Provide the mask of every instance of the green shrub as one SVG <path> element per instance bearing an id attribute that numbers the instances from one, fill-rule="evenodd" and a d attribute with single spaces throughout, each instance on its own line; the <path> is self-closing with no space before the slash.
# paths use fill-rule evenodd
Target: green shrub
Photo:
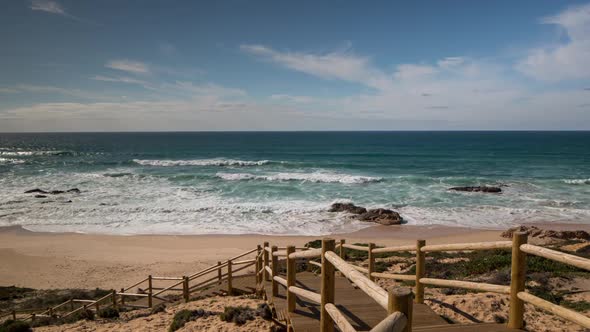
<path id="1" fill-rule="evenodd" d="M 169 332 L 173 332 L 181 328 L 188 322 L 196 319 L 202 317 L 207 317 L 213 314 L 212 312 L 206 311 L 202 309 L 192 310 L 193 311 L 184 309 L 176 313 L 171 324 L 169 328 Z"/>
<path id="2" fill-rule="evenodd" d="M 255 311 L 251 308 L 244 306 L 240 306 L 236 307 L 228 306 L 230 307 L 225 307 L 224 312 L 220 315 L 220 319 L 227 322 L 232 322 L 238 325 L 243 325 L 249 320 L 254 320 L 256 315 Z"/>
<path id="3" fill-rule="evenodd" d="M 166 308 L 166 305 L 163 303 L 159 303 L 161 304 L 158 304 L 151 309 L 151 314 L 156 314 L 162 312 L 164 312 Z"/>
<path id="4" fill-rule="evenodd" d="M 256 315 L 266 320 L 271 320 L 273 316 L 272 311 L 268 304 L 264 303 L 260 303 L 256 311 Z"/>
<path id="5" fill-rule="evenodd" d="M 97 314 L 99 317 L 104 318 L 118 318 L 119 316 L 119 311 L 115 308 L 111 307 L 107 307 L 107 308 L 100 309 Z"/>
<path id="6" fill-rule="evenodd" d="M 32 332 L 30 325 L 26 322 L 20 321 L 8 320 L 6 321 L 0 325 L 0 332 Z"/>

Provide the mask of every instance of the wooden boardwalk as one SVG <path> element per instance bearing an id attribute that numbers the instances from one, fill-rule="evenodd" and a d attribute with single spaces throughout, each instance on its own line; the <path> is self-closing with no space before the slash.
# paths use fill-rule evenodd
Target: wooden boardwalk
<path id="1" fill-rule="evenodd" d="M 335 303 L 356 330 L 367 331 L 387 317 L 387 311 L 377 304 L 374 300 L 361 290 L 356 288 L 344 277 L 336 276 L 335 281 Z M 508 329 L 502 324 L 473 324 L 463 325 L 449 324 L 425 304 L 414 304 L 413 308 L 412 331 L 457 331 L 500 332 L 517 330 Z M 290 321 L 295 332 L 315 332 L 319 330 L 320 309 L 318 304 L 298 298 L 295 312 L 288 314 Z M 279 285 L 279 296 L 273 297 L 271 293 L 272 286 L 270 282 L 266 282 L 264 288 L 268 301 L 273 304 L 279 316 L 287 316 L 286 289 Z M 310 272 L 297 273 L 297 286 L 316 292 L 320 290 L 321 278 Z"/>

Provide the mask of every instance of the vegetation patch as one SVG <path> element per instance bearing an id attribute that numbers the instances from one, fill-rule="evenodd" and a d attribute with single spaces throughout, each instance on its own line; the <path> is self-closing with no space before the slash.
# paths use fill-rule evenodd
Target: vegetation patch
<path id="1" fill-rule="evenodd" d="M 229 306 L 224 308 L 224 313 L 220 314 L 220 318 L 222 321 L 235 323 L 237 325 L 241 325 L 245 324 L 248 320 L 253 320 L 256 318 L 257 312 L 251 308 L 246 306 L 239 306 L 237 307 Z"/>
<path id="2" fill-rule="evenodd" d="M 22 321 L 7 320 L 0 325 L 0 332 L 32 332 L 31 326 L 27 323 Z"/>
<path id="3" fill-rule="evenodd" d="M 180 311 L 176 313 L 171 324 L 169 328 L 169 332 L 173 332 L 185 326 L 185 324 L 196 319 L 203 317 L 207 317 L 214 314 L 214 313 L 202 309 L 192 310 L 185 310 Z"/>
<path id="4" fill-rule="evenodd" d="M 98 311 L 97 315 L 101 318 L 108 318 L 110 319 L 115 318 L 119 318 L 119 310 L 115 309 L 117 308 L 110 307 L 106 307 L 108 308 L 103 308 Z"/>

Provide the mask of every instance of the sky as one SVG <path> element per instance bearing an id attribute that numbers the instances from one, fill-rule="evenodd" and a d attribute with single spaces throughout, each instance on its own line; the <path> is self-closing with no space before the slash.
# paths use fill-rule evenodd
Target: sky
<path id="1" fill-rule="evenodd" d="M 4 0 L 0 6 L 0 132 L 77 131 L 362 130 L 590 130 L 590 2 L 586 1 L 398 1 L 191 1 L 111 0 L 93 1 L 71 0 Z"/>

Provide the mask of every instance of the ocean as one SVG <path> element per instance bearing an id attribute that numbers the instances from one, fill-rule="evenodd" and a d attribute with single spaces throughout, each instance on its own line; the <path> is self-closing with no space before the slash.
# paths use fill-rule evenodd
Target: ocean
<path id="1" fill-rule="evenodd" d="M 444 225 L 498 229 L 526 222 L 545 222 L 590 223 L 590 132 L 177 132 L 167 133 L 72 133 L 0 134 L 0 226 L 20 225 L 34 231 L 76 232 L 118 234 L 285 234 L 318 235 L 354 231 L 374 224 L 353 220 L 345 214 L 327 212 L 333 202 L 350 202 L 367 207 L 382 207 L 397 210 L 409 225 Z M 454 192 L 447 188 L 468 185 L 502 186 L 502 194 Z M 34 193 L 24 194 L 26 190 L 65 190 L 77 187 L 81 192 L 35 197 Z"/>

